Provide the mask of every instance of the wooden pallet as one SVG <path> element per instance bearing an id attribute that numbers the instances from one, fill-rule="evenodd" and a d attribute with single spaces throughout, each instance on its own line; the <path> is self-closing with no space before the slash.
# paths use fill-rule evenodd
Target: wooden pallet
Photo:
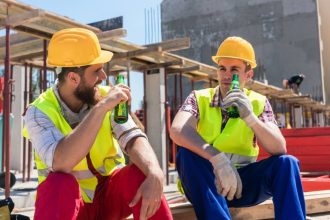
<path id="1" fill-rule="evenodd" d="M 258 205 L 252 207 L 238 208 L 230 208 L 230 212 L 233 219 L 238 220 L 247 220 L 251 219 L 255 220 L 260 219 L 270 219 L 274 218 L 274 210 L 272 200 L 268 200 Z M 320 213 L 330 212 L 330 190 L 325 190 L 327 191 L 323 191 L 309 192 L 305 193 L 306 208 L 307 214 L 311 214 Z M 192 205 L 189 203 L 179 203 L 175 204 L 169 204 L 174 218 L 174 220 L 197 220 Z"/>

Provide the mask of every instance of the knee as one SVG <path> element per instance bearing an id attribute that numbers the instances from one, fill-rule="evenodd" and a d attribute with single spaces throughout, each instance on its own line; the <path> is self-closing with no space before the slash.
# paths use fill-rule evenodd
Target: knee
<path id="1" fill-rule="evenodd" d="M 291 155 L 280 155 L 282 156 L 278 156 L 274 157 L 276 158 L 276 165 L 282 167 L 291 168 L 295 168 L 299 169 L 299 160 L 295 157 Z"/>
<path id="2" fill-rule="evenodd" d="M 291 164 L 298 164 L 299 162 L 299 160 L 295 157 L 291 155 L 280 155 L 282 156 L 278 156 L 278 160 L 280 163 Z"/>
<path id="3" fill-rule="evenodd" d="M 50 172 L 47 177 L 45 182 L 48 183 L 55 184 L 53 185 L 59 187 L 64 186 L 66 187 L 71 186 L 78 186 L 78 183 L 76 179 L 73 175 L 67 173 L 59 172 Z"/>
<path id="4" fill-rule="evenodd" d="M 53 172 L 49 173 L 45 181 L 41 183 L 38 187 L 37 200 L 42 202 L 45 198 L 48 202 L 48 198 L 52 198 L 50 197 L 57 198 L 63 196 L 65 196 L 68 200 L 72 198 L 78 198 L 80 194 L 79 184 L 74 176 L 70 174 L 58 172 Z"/>
<path id="5" fill-rule="evenodd" d="M 146 178 L 145 174 L 135 165 L 133 163 L 132 165 L 128 165 L 127 167 L 129 170 L 129 174 L 128 174 L 130 181 L 130 187 L 135 188 L 133 189 L 138 189 L 143 182 Z"/>

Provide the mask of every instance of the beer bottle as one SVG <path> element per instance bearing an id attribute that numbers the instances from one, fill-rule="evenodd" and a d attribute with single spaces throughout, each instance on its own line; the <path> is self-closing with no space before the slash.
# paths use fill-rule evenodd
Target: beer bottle
<path id="1" fill-rule="evenodd" d="M 115 107 L 114 116 L 114 121 L 119 124 L 125 123 L 128 119 L 128 106 L 127 102 L 123 102 L 125 103 L 120 103 Z M 124 84 L 124 76 L 119 74 L 117 77 L 116 82 L 116 84 Z"/>
<path id="2" fill-rule="evenodd" d="M 230 88 L 230 91 L 234 89 L 240 89 L 239 80 L 238 74 L 236 73 L 234 73 L 233 76 Z M 227 110 L 227 112 L 230 118 L 238 118 L 239 116 L 239 112 L 236 106 L 230 106 Z"/>

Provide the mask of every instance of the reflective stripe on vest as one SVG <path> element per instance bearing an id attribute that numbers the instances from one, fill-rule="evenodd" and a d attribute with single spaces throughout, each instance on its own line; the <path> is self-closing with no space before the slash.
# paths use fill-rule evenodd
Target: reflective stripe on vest
<path id="1" fill-rule="evenodd" d="M 94 143 L 89 152 L 91 157 L 92 162 L 102 176 L 109 176 L 116 169 L 124 166 L 125 160 L 117 141 L 112 137 L 112 129 L 110 123 L 110 111 L 105 116 Z M 39 96 L 32 104 L 49 117 L 56 127 L 65 136 L 72 132 L 72 129 L 61 113 L 61 109 L 52 87 Z M 88 169 L 86 158 L 84 158 L 73 168 L 72 173 L 77 179 L 81 189 L 84 202 L 91 203 L 94 196 L 94 192 L 97 185 L 97 179 L 94 175 L 90 175 L 90 171 Z M 48 168 L 35 152 L 35 160 L 38 170 L 39 178 L 39 183 L 44 181 L 48 174 Z M 100 86 L 99 90 L 104 96 L 110 88 Z M 28 138 L 28 132 L 24 128 L 24 136 Z"/>
<path id="2" fill-rule="evenodd" d="M 83 192 L 84 192 L 83 194 L 83 196 L 85 192 L 85 194 L 89 199 L 90 201 L 94 201 L 93 200 L 95 194 L 95 191 L 93 190 L 88 189 L 81 187 L 80 187 Z"/>
<path id="3" fill-rule="evenodd" d="M 71 174 L 78 180 L 80 180 L 92 178 L 94 177 L 93 173 L 89 170 L 82 170 L 80 171 L 72 171 Z"/>
<path id="4" fill-rule="evenodd" d="M 258 156 L 259 150 L 258 146 L 254 146 L 253 140 L 254 134 L 252 130 L 247 126 L 244 121 L 239 118 L 230 118 L 222 131 L 221 128 L 222 120 L 221 107 L 211 107 L 210 104 L 215 93 L 215 88 L 201 90 L 195 91 L 200 116 L 197 127 L 197 131 L 205 141 L 220 151 L 226 153 L 240 155 L 246 157 L 247 161 L 254 161 L 256 156 Z M 263 112 L 265 104 L 265 97 L 259 94 L 249 90 L 244 90 L 248 97 L 252 105 L 254 114 L 258 116 Z"/>
<path id="5" fill-rule="evenodd" d="M 38 176 L 40 176 L 47 177 L 49 173 L 49 170 L 47 169 L 38 169 Z"/>

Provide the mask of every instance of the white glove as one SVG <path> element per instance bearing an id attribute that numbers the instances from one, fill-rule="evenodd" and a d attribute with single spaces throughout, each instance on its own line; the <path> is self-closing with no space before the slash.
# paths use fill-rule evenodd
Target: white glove
<path id="1" fill-rule="evenodd" d="M 213 166 L 215 177 L 215 183 L 219 194 L 225 197 L 230 201 L 234 198 L 234 195 L 237 199 L 241 198 L 242 188 L 242 183 L 239 175 L 236 169 L 231 163 L 224 153 L 220 153 L 214 156 L 209 160 Z"/>
<path id="2" fill-rule="evenodd" d="M 253 112 L 252 104 L 251 103 L 246 94 L 242 91 L 238 89 L 234 89 L 234 90 L 229 91 L 226 96 L 223 100 L 223 108 L 226 109 L 231 106 L 236 106 L 239 112 L 240 118 L 250 127 L 257 123 L 258 119 L 254 113 Z"/>
<path id="3" fill-rule="evenodd" d="M 116 139 L 117 139 L 120 146 L 125 153 L 127 153 L 126 148 L 127 143 L 131 140 L 136 137 L 145 137 L 147 140 L 147 137 L 138 127 L 135 123 L 130 115 L 128 115 L 128 121 L 122 124 L 119 124 L 114 121 L 114 118 L 112 114 L 111 119 L 111 124 L 113 133 Z"/>

